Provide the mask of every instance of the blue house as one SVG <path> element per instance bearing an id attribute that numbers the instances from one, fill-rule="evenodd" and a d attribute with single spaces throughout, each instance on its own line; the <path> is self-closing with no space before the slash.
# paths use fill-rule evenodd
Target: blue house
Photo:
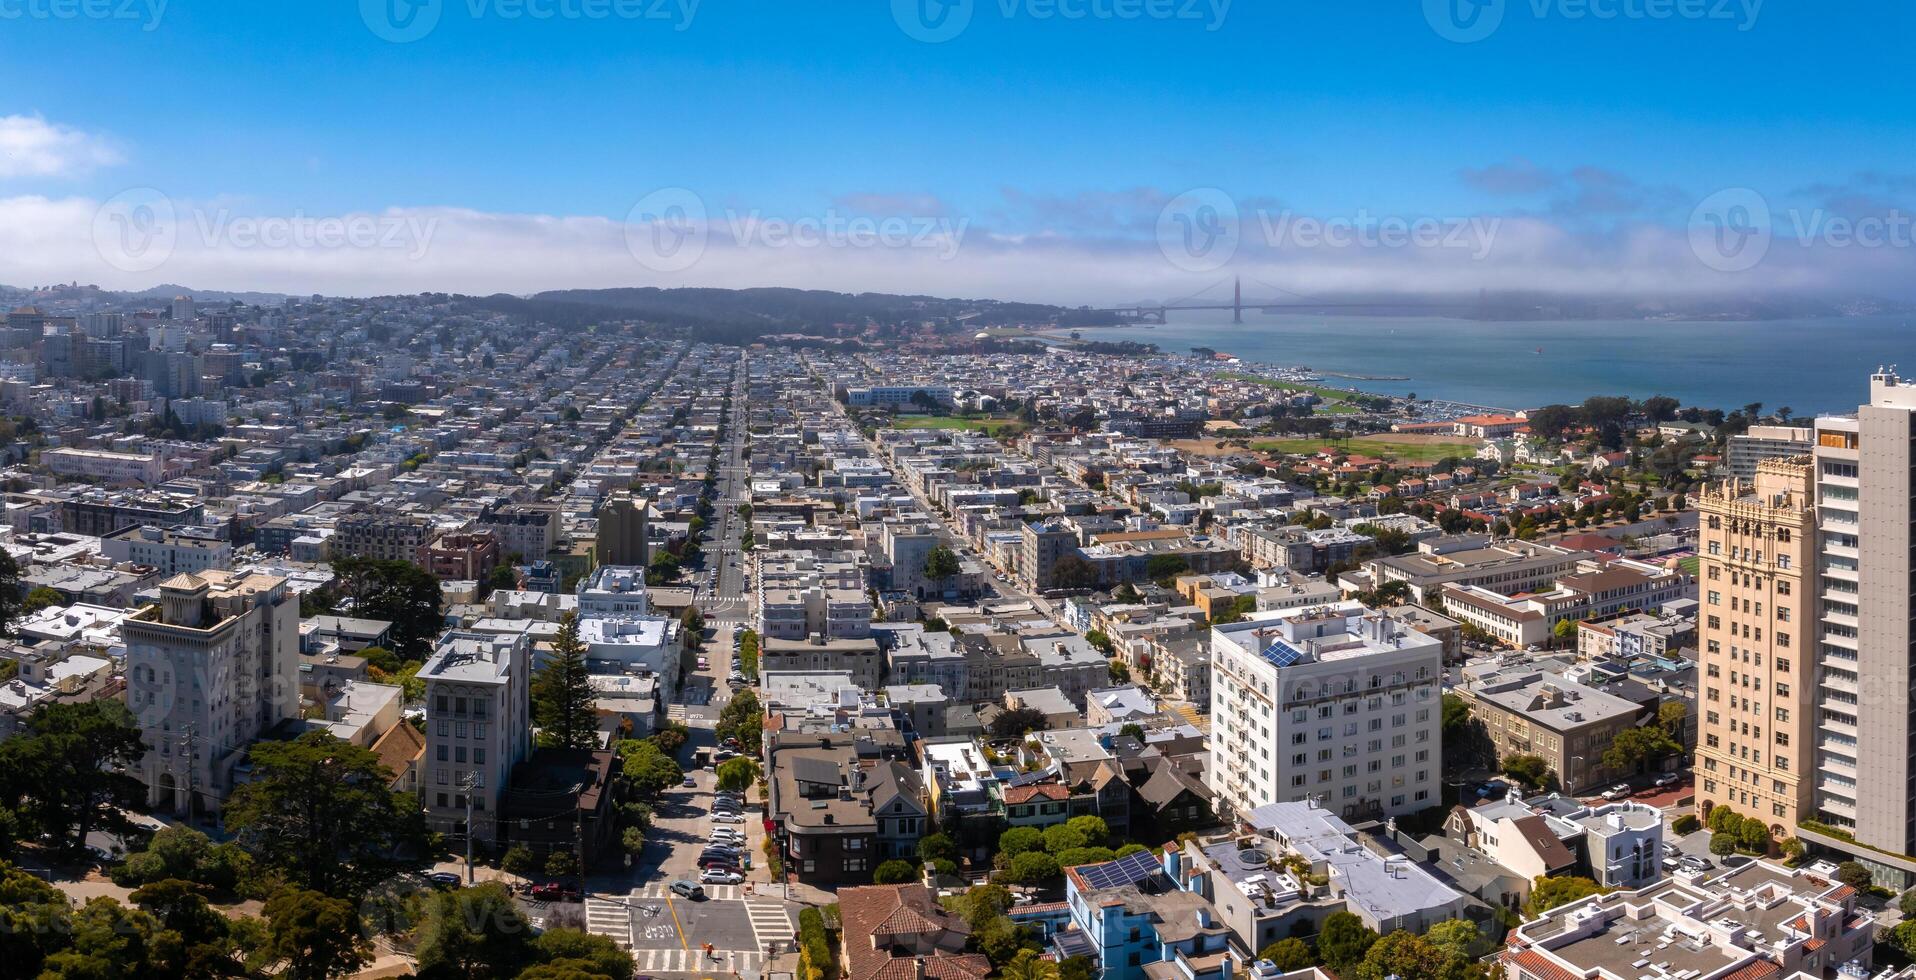
<path id="1" fill-rule="evenodd" d="M 1230 948 L 1230 936 L 1207 899 L 1191 889 L 1191 880 L 1183 871 L 1181 853 L 1172 848 L 1161 858 L 1150 850 L 1101 864 L 1075 866 L 1065 870 L 1070 924 L 1053 937 L 1053 945 L 1061 956 L 1086 955 L 1094 959 L 1102 980 L 1231 980 L 1235 966 L 1249 957 Z"/>

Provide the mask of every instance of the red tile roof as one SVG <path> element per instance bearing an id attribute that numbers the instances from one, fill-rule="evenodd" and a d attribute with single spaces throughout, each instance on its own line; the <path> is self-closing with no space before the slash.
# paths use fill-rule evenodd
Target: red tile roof
<path id="1" fill-rule="evenodd" d="M 1071 794 L 1067 788 L 1057 783 L 1041 783 L 1024 786 L 1009 787 L 1003 791 L 1003 802 L 1008 805 L 1024 804 L 1038 797 L 1051 800 L 1068 800 Z"/>
<path id="2" fill-rule="evenodd" d="M 1724 978 L 1722 980 L 1762 980 L 1780 973 L 1781 969 L 1776 963 L 1760 959 L 1745 966 Z"/>
<path id="3" fill-rule="evenodd" d="M 1524 973 L 1536 980 L 1584 980 L 1579 975 L 1563 967 L 1537 951 L 1529 949 L 1524 949 L 1513 956 L 1512 961 Z"/>

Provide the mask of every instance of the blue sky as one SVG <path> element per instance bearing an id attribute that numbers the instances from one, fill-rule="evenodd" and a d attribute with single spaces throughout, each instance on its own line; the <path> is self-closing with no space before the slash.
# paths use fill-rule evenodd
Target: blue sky
<path id="1" fill-rule="evenodd" d="M 0 156 L 0 200 L 36 202 L 35 221 L 69 221 L 130 187 L 154 188 L 181 209 L 286 218 L 418 211 L 442 216 L 431 260 L 394 271 L 348 256 L 235 256 L 215 242 L 180 250 L 173 271 L 32 267 L 34 273 L 130 286 L 152 271 L 215 277 L 204 286 L 358 291 L 480 287 L 489 275 L 511 290 L 640 282 L 765 283 L 986 292 L 1064 301 L 1095 300 L 1142 281 L 1172 291 L 1179 276 L 1095 274 L 1101 261 L 1151 263 L 1161 209 L 1185 190 L 1221 189 L 1250 230 L 1253 212 L 1447 219 L 1488 215 L 1519 224 L 1506 238 L 1530 263 L 1473 260 L 1486 287 L 1536 280 L 1573 288 L 1582 265 L 1590 289 L 1678 287 L 1656 278 L 1668 237 L 1682 237 L 1699 201 L 1725 188 L 1754 190 L 1782 228 L 1786 209 L 1883 214 L 1916 201 L 1916 86 L 1906 68 L 1916 15 L 1908 4 L 1729 0 L 1504 0 L 1495 32 L 1467 44 L 1445 38 L 1451 0 L 1327 3 L 1198 0 L 973 0 L 963 33 L 937 44 L 912 38 L 918 8 L 879 1 L 626 0 L 639 18 L 566 16 L 599 0 L 530 0 L 554 19 L 516 15 L 527 0 L 440 0 L 431 32 L 403 44 L 381 39 L 387 0 L 173 1 L 88 0 L 125 17 L 50 16 L 48 5 L 83 0 L 0 0 L 0 116 L 15 120 L 14 164 Z M 662 187 L 691 191 L 710 215 L 759 212 L 794 219 L 846 212 L 965 221 L 971 260 L 931 265 L 853 247 L 779 256 L 733 239 L 675 279 L 580 260 L 594 220 L 620 226 L 636 202 Z M 1386 284 L 1413 267 L 1450 283 L 1458 268 L 1394 255 L 1314 261 L 1265 242 L 1234 255 L 1249 271 L 1324 289 Z M 1862 256 L 1776 248 L 1750 284 L 1857 289 L 1906 274 L 1909 248 L 1893 244 Z M 499 246 L 566 257 L 465 270 Z M 1708 267 L 1683 288 L 1739 286 Z M 489 217 L 490 234 L 463 226 Z"/>

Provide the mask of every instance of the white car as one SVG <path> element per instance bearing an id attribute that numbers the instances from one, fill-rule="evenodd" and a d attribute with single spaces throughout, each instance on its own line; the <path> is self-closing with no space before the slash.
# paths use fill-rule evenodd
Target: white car
<path id="1" fill-rule="evenodd" d="M 711 868 L 701 873 L 699 880 L 703 883 L 733 885 L 740 884 L 744 880 L 740 874 L 715 868 Z"/>
<path id="2" fill-rule="evenodd" d="M 742 815 L 737 813 L 716 812 L 712 814 L 711 818 L 715 823 L 726 824 L 740 824 L 744 823 L 744 819 Z"/>
<path id="3" fill-rule="evenodd" d="M 1600 796 L 1604 799 L 1614 801 L 1624 799 L 1633 795 L 1633 790 L 1629 785 L 1620 783 L 1613 786 L 1604 791 Z"/>

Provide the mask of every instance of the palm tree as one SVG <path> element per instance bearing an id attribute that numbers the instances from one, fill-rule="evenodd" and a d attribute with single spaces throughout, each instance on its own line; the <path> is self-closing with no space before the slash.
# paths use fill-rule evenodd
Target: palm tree
<path id="1" fill-rule="evenodd" d="M 1055 962 L 1038 958 L 1035 954 L 1025 951 L 1004 967 L 1001 976 L 1006 980 L 1059 980 L 1060 976 L 1059 966 Z"/>

